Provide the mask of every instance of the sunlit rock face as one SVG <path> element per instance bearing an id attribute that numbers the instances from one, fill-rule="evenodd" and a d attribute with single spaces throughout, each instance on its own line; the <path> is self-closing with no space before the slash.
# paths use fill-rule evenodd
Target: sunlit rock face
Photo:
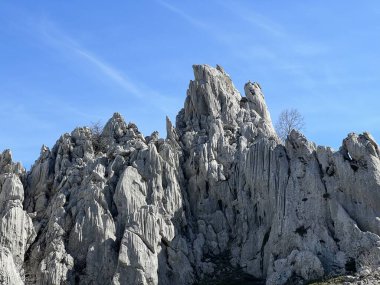
<path id="1" fill-rule="evenodd" d="M 157 132 L 145 138 L 133 123 L 126 123 L 120 114 L 115 113 L 100 133 L 90 128 L 77 128 L 70 134 L 62 135 L 52 149 L 43 146 L 39 157 L 28 173 L 19 164 L 13 162 L 10 151 L 4 151 L 0 158 L 0 284 L 10 284 L 207 284 L 211 279 L 232 280 L 240 277 L 265 280 L 266 284 L 305 284 L 311 281 L 339 275 L 355 274 L 375 281 L 380 263 L 380 149 L 370 134 L 349 134 L 338 151 L 316 145 L 294 130 L 283 145 L 276 136 L 260 84 L 248 82 L 244 87 L 244 97 L 237 91 L 227 73 L 220 66 L 194 65 L 194 80 L 190 81 L 184 106 L 173 125 L 167 118 L 167 139 L 160 138 Z"/>

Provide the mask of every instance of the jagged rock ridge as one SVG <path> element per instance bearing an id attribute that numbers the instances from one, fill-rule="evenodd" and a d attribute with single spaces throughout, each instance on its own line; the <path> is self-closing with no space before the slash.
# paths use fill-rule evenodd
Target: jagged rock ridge
<path id="1" fill-rule="evenodd" d="M 10 151 L 4 151 L 0 158 L 0 280 L 3 284 L 189 284 L 246 273 L 269 284 L 301 284 L 331 276 L 353 273 L 373 278 L 377 274 L 380 261 L 380 156 L 378 146 L 370 134 L 350 134 L 337 153 L 326 147 L 318 147 L 294 130 L 283 146 L 277 137 L 259 84 L 249 82 L 244 86 L 245 96 L 241 96 L 221 66 L 194 65 L 195 79 L 190 82 L 184 107 L 178 114 L 175 126 L 167 118 L 167 139 L 159 138 L 158 132 L 144 138 L 133 123 L 127 124 L 118 112 L 111 118 L 100 135 L 87 128 L 77 128 L 70 134 L 63 134 L 51 150 L 43 145 L 40 156 L 28 173 L 19 164 L 12 162 Z"/>

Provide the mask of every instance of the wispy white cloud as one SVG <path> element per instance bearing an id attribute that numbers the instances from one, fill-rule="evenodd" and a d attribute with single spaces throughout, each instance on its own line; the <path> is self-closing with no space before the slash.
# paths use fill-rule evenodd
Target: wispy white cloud
<path id="1" fill-rule="evenodd" d="M 256 58 L 265 59 L 273 59 L 276 57 L 274 53 L 268 49 L 263 45 L 256 43 L 252 43 L 248 46 L 242 43 L 246 40 L 246 37 L 242 38 L 241 35 L 231 33 L 218 26 L 195 17 L 190 14 L 171 4 L 163 0 L 156 0 L 156 2 L 173 13 L 187 22 L 194 27 L 206 33 L 211 37 L 226 47 L 230 49 L 231 55 L 241 59 L 252 59 Z M 265 28 L 271 29 L 269 25 Z M 263 22 L 263 28 L 265 25 Z"/>
<path id="2" fill-rule="evenodd" d="M 40 32 L 42 39 L 46 44 L 51 46 L 67 55 L 80 57 L 81 61 L 91 65 L 99 73 L 107 78 L 110 82 L 114 83 L 121 88 L 128 94 L 133 96 L 140 100 L 144 100 L 144 104 L 151 104 L 166 114 L 170 112 L 173 105 L 178 106 L 180 104 L 176 101 L 179 99 L 171 96 L 165 95 L 147 86 L 143 83 L 131 80 L 125 73 L 88 49 L 83 47 L 78 41 L 61 30 L 52 22 L 45 19 L 45 20 L 40 23 L 38 28 Z"/>
<path id="3" fill-rule="evenodd" d="M 282 47 L 286 47 L 286 49 L 303 56 L 311 56 L 321 54 L 328 51 L 328 47 L 320 42 L 313 41 L 311 42 L 299 36 L 284 29 L 283 25 L 272 19 L 267 17 L 264 15 L 246 7 L 242 7 L 239 3 L 230 1 L 214 1 L 215 5 L 220 5 L 246 22 L 259 29 L 274 41 L 278 43 L 278 48 Z"/>
<path id="4" fill-rule="evenodd" d="M 94 67 L 96 67 L 97 71 L 103 74 L 110 80 L 117 84 L 127 92 L 132 95 L 141 98 L 143 93 L 139 89 L 134 82 L 133 82 L 124 74 L 119 70 L 87 49 L 81 46 L 78 41 L 69 36 L 56 27 L 52 22 L 45 20 L 40 23 L 39 29 L 41 33 L 43 41 L 49 45 L 68 53 L 76 55 L 86 62 L 90 64 Z"/>
<path id="5" fill-rule="evenodd" d="M 297 78 L 297 85 L 302 85 L 306 90 L 307 88 L 309 95 L 317 96 L 317 87 L 320 83 L 315 79 L 316 65 L 309 66 L 309 60 L 316 57 L 327 53 L 330 48 L 323 43 L 306 39 L 285 29 L 280 23 L 257 12 L 242 6 L 235 2 L 225 2 L 215 1 L 215 3 L 222 6 L 256 29 L 260 30 L 263 34 L 269 40 L 265 46 L 268 51 L 272 54 L 272 57 L 267 57 L 272 67 L 280 70 L 284 70 L 291 75 Z"/>
<path id="6" fill-rule="evenodd" d="M 166 8 L 172 12 L 176 14 L 194 26 L 196 26 L 203 29 L 209 29 L 209 26 L 203 22 L 193 17 L 181 10 L 165 1 L 161 0 L 156 0 L 157 3 Z"/>
<path id="7" fill-rule="evenodd" d="M 134 95 L 140 98 L 142 97 L 142 94 L 138 87 L 132 82 L 124 75 L 118 70 L 96 56 L 92 54 L 88 51 L 84 49 L 74 48 L 74 51 L 88 61 L 98 68 L 102 73 L 115 82 L 125 90 Z"/>
<path id="8" fill-rule="evenodd" d="M 233 4 L 229 2 L 218 1 L 217 4 L 224 6 L 225 8 L 234 13 L 239 15 L 239 18 L 255 26 L 272 36 L 284 39 L 289 36 L 280 25 L 264 16 L 260 14 L 249 9 L 248 10 L 236 5 L 236 3 Z"/>
<path id="9" fill-rule="evenodd" d="M 295 36 L 287 31 L 277 22 L 249 9 L 241 6 L 235 2 L 217 1 L 213 1 L 213 4 L 222 7 L 231 13 L 234 14 L 257 30 L 262 32 L 268 40 L 265 42 L 260 42 L 253 40 L 247 35 L 242 36 L 238 35 L 234 32 L 228 31 L 217 25 L 213 25 L 208 22 L 204 22 L 190 14 L 185 12 L 177 7 L 162 0 L 155 1 L 195 27 L 205 32 L 229 49 L 231 55 L 237 58 L 248 62 L 256 60 L 267 61 L 272 68 L 283 69 L 289 73 L 298 77 L 298 81 L 311 90 L 313 94 L 313 88 L 318 84 L 309 73 L 309 68 L 306 68 L 304 62 L 297 62 L 297 58 L 301 56 L 305 57 L 317 55 L 328 50 L 325 46 L 319 43 L 310 43 L 300 40 Z"/>

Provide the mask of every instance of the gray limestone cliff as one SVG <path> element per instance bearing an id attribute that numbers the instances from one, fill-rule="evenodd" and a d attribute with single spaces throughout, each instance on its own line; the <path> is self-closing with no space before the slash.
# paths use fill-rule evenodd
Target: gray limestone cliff
<path id="1" fill-rule="evenodd" d="M 89 128 L 77 128 L 70 134 L 62 135 L 51 150 L 43 145 L 40 156 L 28 173 L 19 164 L 13 162 L 10 151 L 4 151 L 0 156 L 0 284 L 198 284 L 202 284 L 244 276 L 265 280 L 266 284 L 305 284 L 312 281 L 342 275 L 353 275 L 352 282 L 372 282 L 380 274 L 380 151 L 371 134 L 349 134 L 338 151 L 316 145 L 294 130 L 283 145 L 277 137 L 259 84 L 248 82 L 244 87 L 245 97 L 236 90 L 230 78 L 220 66 L 194 65 L 194 79 L 190 82 L 184 107 L 177 116 L 175 126 L 167 118 L 167 136 L 164 140 L 156 132 L 145 138 L 133 123 L 126 123 L 119 113 L 115 113 L 100 134 Z"/>

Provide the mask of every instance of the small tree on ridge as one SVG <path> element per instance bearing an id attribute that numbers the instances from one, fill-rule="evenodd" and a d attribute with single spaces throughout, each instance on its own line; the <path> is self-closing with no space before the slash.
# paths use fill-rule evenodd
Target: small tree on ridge
<path id="1" fill-rule="evenodd" d="M 105 141 L 103 137 L 102 136 L 103 126 L 100 121 L 96 122 L 92 122 L 90 128 L 92 135 L 92 139 L 91 139 L 94 151 L 96 152 L 94 153 L 105 152 L 107 146 Z"/>
<path id="2" fill-rule="evenodd" d="M 300 131 L 304 130 L 305 124 L 303 115 L 296 109 L 292 108 L 294 109 L 286 109 L 281 112 L 279 116 L 275 126 L 277 133 L 279 137 L 283 142 L 285 141 L 287 137 L 293 129 L 299 131 Z"/>

